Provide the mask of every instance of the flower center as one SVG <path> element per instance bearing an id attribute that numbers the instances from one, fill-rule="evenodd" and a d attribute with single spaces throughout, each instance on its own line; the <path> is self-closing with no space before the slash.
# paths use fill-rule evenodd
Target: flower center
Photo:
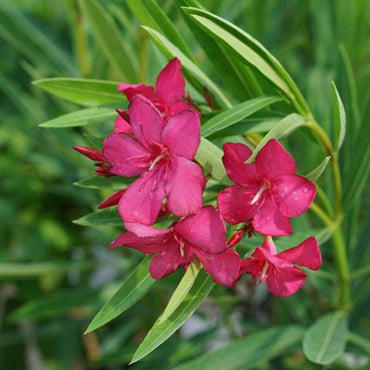
<path id="1" fill-rule="evenodd" d="M 265 180 L 263 184 L 255 195 L 254 197 L 250 203 L 250 205 L 254 205 L 260 198 L 263 193 L 266 189 L 270 188 L 270 184 L 269 181 Z"/>
<path id="2" fill-rule="evenodd" d="M 155 166 L 156 166 L 163 158 L 166 163 L 170 157 L 169 153 L 167 149 L 168 148 L 163 148 L 159 154 L 160 155 L 157 155 L 151 164 L 149 168 L 149 171 L 152 171 Z"/>
<path id="3" fill-rule="evenodd" d="M 185 254 L 184 249 L 185 244 L 181 236 L 180 236 L 176 234 L 174 234 L 175 241 L 176 240 L 179 244 L 179 248 L 181 257 L 184 257 Z"/>

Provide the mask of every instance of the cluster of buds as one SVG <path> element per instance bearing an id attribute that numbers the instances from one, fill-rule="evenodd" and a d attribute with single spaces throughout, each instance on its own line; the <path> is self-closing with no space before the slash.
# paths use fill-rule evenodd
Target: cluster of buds
<path id="1" fill-rule="evenodd" d="M 209 205 L 204 207 L 202 195 L 206 185 L 206 178 L 200 165 L 193 160 L 200 144 L 200 113 L 190 98 L 185 95 L 185 81 L 182 75 L 180 61 L 175 58 L 160 73 L 154 86 L 120 83 L 117 90 L 125 94 L 130 103 L 127 111 L 118 110 L 113 132 L 104 140 L 102 151 L 84 147 L 74 147 L 77 151 L 97 162 L 96 174 L 107 177 L 112 176 L 137 177 L 128 187 L 115 193 L 100 204 L 99 209 L 116 205 L 127 231 L 111 242 L 110 247 L 124 246 L 140 250 L 146 255 L 154 254 L 150 266 L 150 273 L 156 279 L 161 279 L 180 267 L 187 268 L 192 261 L 198 260 L 216 283 L 233 287 L 244 273 L 251 274 L 256 281 L 266 281 L 268 289 L 276 295 L 287 296 L 296 292 L 302 285 L 307 275 L 295 265 L 316 269 L 321 266 L 321 256 L 315 238 L 310 237 L 296 247 L 277 254 L 272 237 L 293 234 L 289 218 L 299 216 L 307 210 L 315 197 L 316 189 L 314 184 L 305 178 L 296 174 L 296 162 L 277 140 L 271 139 L 258 153 L 254 162 L 246 163 L 253 152 L 245 145 L 240 143 L 225 143 L 223 161 L 227 174 L 235 184 L 221 191 L 217 199 L 217 209 Z M 233 248 L 241 241 L 245 234 L 252 235 L 256 232 L 265 236 L 264 244 L 257 248 L 251 256 L 243 259 Z M 168 229 L 159 229 L 153 226 L 159 217 L 171 212 L 177 218 Z M 227 242 L 225 220 L 229 225 L 243 224 Z"/>

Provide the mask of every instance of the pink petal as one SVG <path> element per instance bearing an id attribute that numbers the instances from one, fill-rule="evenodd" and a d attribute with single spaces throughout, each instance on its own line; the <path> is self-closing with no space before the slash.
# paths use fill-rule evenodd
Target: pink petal
<path id="1" fill-rule="evenodd" d="M 186 110 L 170 118 L 164 128 L 162 134 L 162 143 L 166 145 L 172 155 L 184 157 L 190 160 L 194 158 L 200 143 L 200 120 L 198 115 L 194 111 Z"/>
<path id="2" fill-rule="evenodd" d="M 158 99 L 164 102 L 169 103 L 173 103 L 177 100 L 179 100 L 184 96 L 185 92 L 185 81 L 182 75 L 181 70 L 181 62 L 177 58 L 173 58 L 167 65 L 159 74 L 156 83 L 156 87 Z"/>
<path id="3" fill-rule="evenodd" d="M 185 110 L 191 110 L 197 114 L 199 118 L 201 117 L 200 113 L 196 109 L 189 105 L 184 102 L 185 101 L 179 100 L 169 106 L 167 106 L 167 113 L 171 116 L 175 115 Z"/>
<path id="4" fill-rule="evenodd" d="M 307 275 L 302 271 L 295 267 L 290 268 L 286 269 L 276 269 L 269 265 L 267 281 L 267 286 L 270 291 L 275 295 L 284 297 L 289 296 L 297 292 L 303 284 Z"/>
<path id="5" fill-rule="evenodd" d="M 294 160 L 292 157 L 279 142 L 279 141 L 275 139 L 271 139 L 260 151 L 257 155 L 256 160 L 256 167 L 258 175 L 262 177 L 267 179 L 271 179 L 281 175 L 292 174 L 296 171 L 296 165 Z"/>
<path id="6" fill-rule="evenodd" d="M 118 210 L 124 222 L 140 223 L 146 225 L 152 225 L 156 219 L 165 195 L 163 187 L 157 187 L 158 180 L 154 173 L 146 173 L 129 186 L 119 202 Z"/>
<path id="7" fill-rule="evenodd" d="M 99 204 L 98 208 L 101 209 L 110 207 L 118 204 L 123 194 L 126 190 L 127 189 L 123 189 L 123 190 L 116 191 L 116 192 Z"/>
<path id="8" fill-rule="evenodd" d="M 239 185 L 235 185 L 225 189 L 219 193 L 217 200 L 218 208 L 222 216 L 228 224 L 234 225 L 239 223 L 244 222 L 250 219 L 255 215 L 258 210 L 259 201 L 252 205 L 250 204 L 253 199 L 255 194 L 249 191 L 246 187 Z"/>
<path id="9" fill-rule="evenodd" d="M 238 278 L 239 274 L 239 269 L 241 260 L 239 254 L 232 249 L 228 249 L 223 252 L 216 255 L 199 250 L 193 249 L 195 254 L 204 267 L 205 271 L 211 275 L 213 279 L 216 283 L 230 287 L 234 286 Z"/>
<path id="10" fill-rule="evenodd" d="M 155 99 L 154 87 L 143 84 L 130 84 L 122 82 L 123 83 L 119 83 L 118 88 L 118 92 L 123 92 L 126 96 L 129 101 L 133 99 L 135 95 L 139 94 L 147 98 L 152 101 Z"/>
<path id="11" fill-rule="evenodd" d="M 166 229 L 158 229 L 154 227 L 140 224 L 138 223 L 134 223 L 126 222 L 125 224 L 125 228 L 129 231 L 140 237 L 155 237 L 168 234 L 170 230 Z"/>
<path id="12" fill-rule="evenodd" d="M 132 132 L 132 130 L 130 124 L 119 115 L 115 120 L 114 123 L 115 123 L 114 128 L 114 132 L 118 133 L 131 132 Z"/>
<path id="13" fill-rule="evenodd" d="M 193 258 L 193 253 L 189 247 L 183 249 L 183 257 L 181 254 L 179 245 L 176 241 L 172 240 L 171 242 L 165 245 L 161 253 L 153 258 L 150 264 L 149 268 L 151 276 L 155 279 L 160 279 L 175 271 L 178 267 L 182 266 L 186 268 L 191 262 Z"/>
<path id="14" fill-rule="evenodd" d="M 147 237 L 145 238 L 139 237 L 134 234 L 130 232 L 125 232 L 127 233 L 122 234 L 112 242 L 110 243 L 109 247 L 115 247 L 123 245 L 140 251 L 147 255 L 160 252 L 163 248 L 164 236 L 154 237 Z"/>
<path id="15" fill-rule="evenodd" d="M 203 205 L 202 193 L 205 187 L 206 183 L 204 175 L 200 166 L 186 158 L 173 156 L 171 166 L 167 174 L 166 194 L 168 194 L 167 203 L 168 208 L 171 212 L 180 217 L 187 216 L 197 212 Z"/>
<path id="16" fill-rule="evenodd" d="M 310 181 L 301 176 L 292 174 L 294 175 L 286 175 L 278 177 L 274 180 L 274 184 L 276 187 L 277 193 L 276 199 L 279 205 L 280 210 L 283 215 L 290 217 L 295 217 L 305 212 L 310 206 L 314 199 L 316 192 L 316 186 Z"/>
<path id="17" fill-rule="evenodd" d="M 249 258 L 245 258 L 241 260 L 240 271 L 240 275 L 244 273 L 246 273 L 250 274 L 256 278 L 262 274 L 263 267 L 266 261 L 262 260 Z"/>
<path id="18" fill-rule="evenodd" d="M 103 154 L 106 159 L 111 165 L 110 171 L 117 175 L 129 177 L 136 176 L 142 173 L 147 169 L 150 164 L 149 161 L 150 155 L 148 151 L 139 143 L 129 135 L 125 133 L 118 134 L 116 133 L 111 133 L 105 140 L 103 146 Z"/>
<path id="19" fill-rule="evenodd" d="M 252 153 L 251 149 L 245 145 L 241 143 L 226 143 L 223 147 L 225 153 L 222 159 L 224 166 L 229 177 L 234 183 L 246 186 L 252 188 L 249 190 L 254 190 L 254 187 L 259 185 L 259 181 L 258 177 L 256 173 L 255 163 L 245 164 L 245 163 Z"/>
<path id="20" fill-rule="evenodd" d="M 317 240 L 313 237 L 309 237 L 299 245 L 295 247 L 282 252 L 283 253 L 278 254 L 279 258 L 287 260 L 291 263 L 306 267 L 313 270 L 316 270 L 320 268 L 322 264 L 322 260 L 320 251 L 318 247 Z"/>
<path id="21" fill-rule="evenodd" d="M 136 95 L 131 102 L 129 106 L 130 122 L 133 131 L 135 136 L 140 143 L 146 146 L 148 142 L 153 141 L 159 142 L 161 137 L 161 133 L 163 128 L 163 121 L 160 113 L 153 103 L 141 95 Z"/>
<path id="22" fill-rule="evenodd" d="M 273 198 L 269 196 L 265 198 L 265 201 L 259 210 L 255 215 L 252 223 L 257 232 L 263 235 L 278 236 L 291 235 L 292 231 L 289 218 L 282 215 L 278 207 Z"/>
<path id="23" fill-rule="evenodd" d="M 194 248 L 198 248 L 206 252 L 217 254 L 224 251 L 227 247 L 226 236 L 226 228 L 220 215 L 213 206 L 208 206 L 203 208 L 195 215 L 187 217 L 184 219 L 179 221 L 175 226 L 175 230 L 189 242 Z"/>

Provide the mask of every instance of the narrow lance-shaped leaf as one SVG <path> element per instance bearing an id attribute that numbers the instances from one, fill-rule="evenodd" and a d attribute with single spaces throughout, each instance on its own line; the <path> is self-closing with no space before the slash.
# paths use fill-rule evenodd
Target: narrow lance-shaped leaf
<path id="1" fill-rule="evenodd" d="M 205 137 L 209 136 L 214 133 L 225 128 L 233 125 L 239 122 L 243 119 L 264 108 L 269 105 L 282 100 L 280 97 L 262 97 L 258 98 L 252 99 L 226 110 L 208 120 L 201 128 L 201 135 Z"/>
<path id="2" fill-rule="evenodd" d="M 88 327 L 85 333 L 88 333 L 106 324 L 117 317 L 128 309 L 141 299 L 149 290 L 156 281 L 149 275 L 149 266 L 151 257 L 146 257 L 132 272 L 127 278 L 119 289 L 101 309 L 96 315 Z"/>
<path id="3" fill-rule="evenodd" d="M 117 87 L 119 82 L 87 79 L 61 78 L 50 78 L 33 81 L 32 83 L 44 90 L 66 100 L 86 106 L 97 106 L 115 102 L 119 102 L 125 100 L 124 96 L 117 91 Z"/>
<path id="4" fill-rule="evenodd" d="M 120 190 L 127 187 L 131 183 L 134 181 L 134 178 L 129 178 L 118 176 L 114 176 L 107 178 L 100 176 L 95 175 L 88 178 L 80 180 L 74 183 L 74 185 L 81 187 L 94 189 L 105 188 L 109 188 L 117 190 Z"/>
<path id="5" fill-rule="evenodd" d="M 319 166 L 318 166 L 305 176 L 308 180 L 315 182 L 322 174 L 326 168 L 328 163 L 329 163 L 331 158 L 332 157 L 328 156 L 324 158 L 324 159 L 320 164 Z"/>
<path id="6" fill-rule="evenodd" d="M 100 210 L 89 214 L 85 216 L 73 221 L 73 223 L 83 226 L 122 226 L 123 222 L 117 211 L 116 207 L 110 208 Z"/>
<path id="7" fill-rule="evenodd" d="M 116 112 L 112 109 L 106 108 L 89 108 L 63 115 L 54 119 L 39 124 L 40 127 L 60 128 L 84 126 L 90 123 L 98 121 L 111 120 L 117 116 Z"/>
<path id="8" fill-rule="evenodd" d="M 341 356 L 345 348 L 348 332 L 347 315 L 343 312 L 340 311 L 328 314 L 322 317 L 313 324 L 306 332 L 303 339 L 303 350 L 308 359 L 316 363 L 324 365 L 329 364 Z"/>
<path id="9" fill-rule="evenodd" d="M 246 162 L 246 163 L 250 163 L 254 160 L 258 153 L 262 148 L 269 140 L 274 138 L 279 139 L 288 135 L 292 132 L 299 127 L 307 125 L 306 120 L 302 116 L 293 113 L 289 115 L 283 119 L 272 128 L 263 138 L 259 143 L 252 154 Z"/>
<path id="10" fill-rule="evenodd" d="M 133 83 L 137 81 L 137 72 L 135 67 L 136 63 L 133 57 L 134 55 L 128 47 L 123 36 L 120 32 L 109 13 L 101 6 L 97 0 L 78 0 L 81 7 L 91 23 L 93 31 L 97 39 L 106 55 L 109 62 L 114 66 L 116 70 L 124 80 Z"/>
<path id="11" fill-rule="evenodd" d="M 228 99 L 213 81 L 197 66 L 184 54 L 174 45 L 163 36 L 163 35 L 149 27 L 143 26 L 142 28 L 146 30 L 156 44 L 165 55 L 169 58 L 177 57 L 181 62 L 184 69 L 190 73 L 190 75 L 195 77 L 195 81 L 204 85 L 210 92 L 214 94 L 221 104 L 226 107 L 231 107 L 232 105 Z M 189 81 L 192 83 L 194 81 Z"/>
<path id="12" fill-rule="evenodd" d="M 341 147 L 345 138 L 346 128 L 346 115 L 342 100 L 341 99 L 337 89 L 334 82 L 332 80 L 331 86 L 332 92 L 333 114 L 333 123 L 334 143 L 334 147 L 338 152 Z"/>
<path id="13" fill-rule="evenodd" d="M 161 317 L 157 320 L 140 345 L 135 353 L 131 363 L 137 362 L 152 352 L 172 335 L 193 313 L 211 291 L 215 284 L 209 275 L 203 270 L 201 270 L 194 284 L 188 293 L 185 298 L 172 314 L 165 320 L 161 321 Z"/>

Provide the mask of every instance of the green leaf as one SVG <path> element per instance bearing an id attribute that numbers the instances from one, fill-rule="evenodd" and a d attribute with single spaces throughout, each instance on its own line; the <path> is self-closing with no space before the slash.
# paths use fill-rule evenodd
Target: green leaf
<path id="1" fill-rule="evenodd" d="M 251 65 L 270 81 L 291 100 L 299 112 L 305 115 L 309 113 L 309 109 L 301 93 L 290 76 L 273 55 L 268 52 L 261 44 L 246 32 L 230 22 L 207 11 L 190 7 L 183 7 L 182 9 L 200 26 L 213 38 L 225 47 L 230 54 L 248 65 Z"/>
<path id="2" fill-rule="evenodd" d="M 133 57 L 134 54 L 131 52 L 127 45 L 127 41 L 121 33 L 110 15 L 103 6 L 101 6 L 97 0 L 78 0 L 81 7 L 91 23 L 92 29 L 96 38 L 107 57 L 108 61 L 113 65 L 124 81 L 133 83 L 137 81 L 137 71 L 135 67 L 136 63 Z"/>
<path id="3" fill-rule="evenodd" d="M 221 182 L 226 185 L 232 184 L 227 175 L 222 161 L 223 151 L 211 142 L 204 138 L 201 138 L 201 142 L 195 157 L 195 159 L 206 171 L 210 173 L 217 179 Z"/>
<path id="4" fill-rule="evenodd" d="M 117 113 L 113 109 L 105 108 L 89 108 L 63 115 L 54 119 L 39 124 L 40 127 L 48 127 L 57 128 L 72 127 L 83 126 L 93 122 L 98 121 L 110 120 L 116 117 Z"/>
<path id="5" fill-rule="evenodd" d="M 263 138 L 259 143 L 253 152 L 251 156 L 245 163 L 250 163 L 254 160 L 258 153 L 266 143 L 270 140 L 274 138 L 279 139 L 288 135 L 299 127 L 307 125 L 306 120 L 301 116 L 294 113 L 289 115 L 283 119 L 272 128 Z"/>
<path id="6" fill-rule="evenodd" d="M 266 363 L 269 360 L 287 351 L 292 347 L 300 342 L 304 332 L 304 328 L 297 326 L 288 326 L 284 327 L 276 327 L 263 330 L 250 334 L 243 338 L 235 341 L 228 345 L 218 350 L 212 351 L 174 368 L 178 370 L 203 369 L 201 370 L 227 369 L 229 370 L 267 368 Z M 261 367 L 257 365 L 265 364 Z"/>
<path id="7" fill-rule="evenodd" d="M 207 89 L 215 95 L 223 105 L 227 107 L 231 107 L 232 105 L 228 99 L 218 87 L 208 76 L 204 74 L 202 70 L 196 65 L 184 54 L 174 45 L 163 36 L 163 35 L 149 27 L 143 26 L 142 28 L 148 33 L 156 44 L 165 55 L 169 58 L 177 57 L 181 61 L 183 68 L 191 74 L 198 81 L 208 88 Z"/>
<path id="8" fill-rule="evenodd" d="M 202 266 L 196 262 L 192 262 L 189 266 L 187 270 L 170 299 L 165 309 L 161 315 L 160 320 L 161 322 L 167 319 L 176 309 L 182 302 L 193 285 L 198 274 Z"/>
<path id="9" fill-rule="evenodd" d="M 135 353 L 131 363 L 136 362 L 143 358 L 153 351 L 171 336 L 193 313 L 211 291 L 215 284 L 207 273 L 203 270 L 201 270 L 195 282 L 188 293 L 185 298 L 172 314 L 166 320 L 162 321 L 160 316 L 140 345 Z"/>
<path id="10" fill-rule="evenodd" d="M 319 166 L 318 166 L 305 176 L 308 180 L 315 182 L 322 174 L 326 168 L 328 163 L 329 163 L 331 158 L 332 157 L 328 156 L 324 158 L 324 159 Z"/>
<path id="11" fill-rule="evenodd" d="M 144 296 L 156 281 L 150 275 L 148 271 L 151 257 L 146 257 L 132 272 L 127 278 L 118 290 L 100 310 L 89 325 L 85 333 L 88 333 L 99 328 L 117 317 L 128 309 Z"/>
<path id="12" fill-rule="evenodd" d="M 348 333 L 348 341 L 352 343 L 354 345 L 363 350 L 366 354 L 370 356 L 370 340 L 367 338 L 361 336 L 354 333 Z"/>
<path id="13" fill-rule="evenodd" d="M 150 27 L 166 36 L 166 38 L 176 46 L 190 59 L 194 61 L 193 56 L 187 44 L 184 40 L 176 27 L 166 15 L 161 8 L 155 1 L 151 0 L 127 0 L 127 3 L 131 10 L 136 16 L 139 20 L 141 24 Z"/>
<path id="14" fill-rule="evenodd" d="M 95 175 L 88 178 L 79 181 L 74 183 L 74 185 L 79 187 L 95 189 L 104 188 L 110 188 L 116 190 L 120 190 L 125 188 L 135 180 L 135 178 L 128 178 L 120 176 L 114 176 L 107 178 L 100 176 Z"/>
<path id="15" fill-rule="evenodd" d="M 125 97 L 116 90 L 119 82 L 87 79 L 63 78 L 50 78 L 33 81 L 32 83 L 44 90 L 69 101 L 86 106 L 97 106 L 115 102 L 119 102 L 125 100 Z"/>
<path id="16" fill-rule="evenodd" d="M 10 322 L 18 322 L 26 319 L 31 320 L 43 319 L 62 315 L 75 308 L 81 308 L 88 305 L 88 306 L 97 305 L 99 297 L 97 292 L 89 289 L 77 290 L 79 291 L 73 290 L 59 292 L 48 298 L 36 299 L 25 304 L 18 308 L 7 317 Z"/>
<path id="17" fill-rule="evenodd" d="M 331 84 L 332 94 L 333 116 L 333 120 L 334 142 L 334 147 L 338 152 L 341 147 L 343 143 L 345 137 L 346 129 L 346 115 L 343 103 L 335 85 L 335 84 L 332 80 Z"/>
<path id="18" fill-rule="evenodd" d="M 116 207 L 112 207 L 114 208 L 109 208 L 100 210 L 89 214 L 85 216 L 73 221 L 73 223 L 83 226 L 122 226 L 123 222 L 120 216 L 117 211 Z"/>
<path id="19" fill-rule="evenodd" d="M 303 350 L 308 359 L 316 363 L 324 365 L 332 363 L 335 360 L 342 355 L 346 345 L 348 330 L 347 317 L 345 313 L 340 311 L 327 314 L 315 322 L 306 332 L 303 339 Z"/>
<path id="20" fill-rule="evenodd" d="M 208 120 L 201 128 L 201 135 L 204 137 L 210 136 L 212 134 L 220 130 L 224 129 L 237 123 L 256 112 L 274 103 L 283 100 L 279 97 L 260 97 L 253 99 L 249 100 L 234 107 L 226 110 Z"/>

